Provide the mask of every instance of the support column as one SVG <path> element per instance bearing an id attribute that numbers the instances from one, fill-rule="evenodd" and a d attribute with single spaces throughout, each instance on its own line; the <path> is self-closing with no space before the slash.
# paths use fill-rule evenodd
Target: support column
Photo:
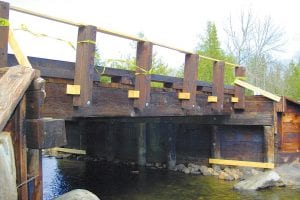
<path id="1" fill-rule="evenodd" d="M 137 124 L 138 140 L 138 165 L 143 166 L 147 165 L 146 164 L 146 123 L 139 123 Z"/>
<path id="2" fill-rule="evenodd" d="M 174 169 L 174 168 L 176 165 L 176 138 L 177 126 L 176 128 L 174 124 L 170 124 L 170 123 L 166 125 L 167 137 L 167 166 L 169 170 Z"/>
<path id="3" fill-rule="evenodd" d="M 106 124 L 106 127 L 107 125 L 105 140 L 105 152 L 107 161 L 113 161 L 115 156 L 115 138 L 116 124 L 113 122 L 111 121 Z"/>
<path id="4" fill-rule="evenodd" d="M 215 61 L 213 65 L 213 75 L 212 92 L 212 96 L 216 96 L 217 98 L 217 102 L 214 102 L 212 105 L 213 110 L 217 112 L 221 112 L 223 110 L 224 94 L 224 67 L 225 63 L 222 61 Z"/>
<path id="5" fill-rule="evenodd" d="M 272 163 L 274 163 L 274 145 L 274 136 L 273 127 L 271 126 L 264 126 L 264 133 L 265 149 L 265 162 Z"/>
<path id="6" fill-rule="evenodd" d="M 7 21 L 5 21 L 9 19 L 9 3 L 1 1 L 0 2 L 0 18 L 2 18 L 2 20 L 0 24 L 0 67 L 7 67 L 7 64 L 8 38 L 9 27 Z"/>
<path id="7" fill-rule="evenodd" d="M 212 158 L 221 158 L 221 154 L 220 150 L 221 152 L 220 139 L 220 134 L 218 132 L 218 126 L 214 125 L 211 128 L 211 154 Z"/>

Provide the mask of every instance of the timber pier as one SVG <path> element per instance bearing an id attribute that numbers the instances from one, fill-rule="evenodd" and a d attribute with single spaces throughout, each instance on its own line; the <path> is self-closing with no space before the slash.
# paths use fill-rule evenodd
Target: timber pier
<path id="1" fill-rule="evenodd" d="M 245 67 L 234 66 L 235 85 L 224 85 L 225 62 L 217 60 L 212 62 L 213 78 L 211 83 L 197 80 L 199 55 L 159 43 L 89 25 L 74 22 L 11 6 L 5 2 L 0 2 L 0 16 L 3 22 L 0 28 L 0 106 L 0 132 L 7 132 L 11 134 L 14 148 L 16 172 L 16 181 L 19 199 L 42 199 L 42 149 L 57 147 L 63 147 L 86 150 L 87 154 L 93 156 L 104 157 L 108 160 L 132 160 L 143 166 L 148 162 L 164 162 L 170 169 L 177 163 L 190 161 L 209 164 L 220 164 L 272 168 L 276 165 L 286 162 L 291 162 L 300 158 L 300 103 L 285 97 L 279 97 L 244 82 L 240 78 L 245 76 Z M 42 21 L 46 19 L 73 26 L 78 27 L 78 35 L 75 62 L 71 62 L 24 56 L 9 26 L 9 10 L 11 10 L 38 17 Z M 95 70 L 94 63 L 97 31 L 103 33 L 130 40 L 136 41 L 136 70 L 132 71 L 99 66 Z M 180 78 L 148 73 L 151 69 L 153 46 L 156 45 L 185 54 L 184 77 Z M 261 92 L 260 96 L 245 96 L 245 88 Z M 159 82 L 164 87 L 158 88 L 151 87 L 151 82 Z M 100 76 L 110 77 L 111 82 L 100 82 Z M 7 54 L 8 44 L 13 48 L 14 54 Z"/>

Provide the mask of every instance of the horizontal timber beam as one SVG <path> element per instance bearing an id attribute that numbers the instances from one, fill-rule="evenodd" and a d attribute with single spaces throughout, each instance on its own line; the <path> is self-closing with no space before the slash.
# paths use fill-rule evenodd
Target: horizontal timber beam
<path id="1" fill-rule="evenodd" d="M 210 158 L 209 160 L 209 164 L 229 165 L 234 166 L 251 167 L 262 168 L 273 169 L 274 167 L 274 163 L 269 163 L 257 162 L 243 161 L 233 160 L 215 159 Z"/>

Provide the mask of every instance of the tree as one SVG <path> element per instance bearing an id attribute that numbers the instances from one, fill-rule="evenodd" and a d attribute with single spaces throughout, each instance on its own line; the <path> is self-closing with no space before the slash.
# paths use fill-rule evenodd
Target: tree
<path id="1" fill-rule="evenodd" d="M 250 83 L 255 85 L 264 89 L 268 89 L 267 86 L 271 84 L 268 73 L 272 71 L 272 66 L 274 62 L 279 63 L 272 57 L 273 53 L 279 51 L 282 47 L 284 43 L 283 40 L 283 33 L 279 27 L 273 24 L 271 17 L 266 17 L 261 20 L 255 17 L 251 10 L 248 10 L 248 12 L 242 11 L 239 17 L 234 19 L 238 19 L 238 22 L 233 22 L 233 18 L 230 16 L 228 19 L 228 24 L 224 31 L 227 33 L 227 48 L 230 54 L 234 56 L 235 59 L 238 64 L 246 66 L 247 70 L 247 79 Z M 283 65 L 277 65 L 278 67 Z"/>
<path id="2" fill-rule="evenodd" d="M 286 69 L 285 78 L 285 82 L 284 95 L 295 99 L 300 100 L 300 63 L 295 64 L 293 61 L 289 64 L 289 66 L 287 70 Z"/>
<path id="3" fill-rule="evenodd" d="M 208 22 L 205 36 L 201 38 L 201 40 L 196 48 L 196 50 L 197 54 L 202 55 L 216 59 L 230 62 L 234 62 L 232 56 L 230 56 L 226 55 L 222 49 L 221 49 L 219 40 L 217 34 L 217 29 L 214 23 L 212 22 Z M 198 74 L 198 79 L 204 81 L 211 82 L 212 80 L 213 68 L 213 63 L 211 60 L 203 59 L 200 58 Z M 225 65 L 225 75 L 224 79 L 226 84 L 232 84 L 233 80 L 234 80 L 233 69 L 229 66 Z"/>

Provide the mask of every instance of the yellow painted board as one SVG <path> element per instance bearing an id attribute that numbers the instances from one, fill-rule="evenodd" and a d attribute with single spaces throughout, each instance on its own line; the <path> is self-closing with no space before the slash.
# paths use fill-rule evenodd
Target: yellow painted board
<path id="1" fill-rule="evenodd" d="M 179 92 L 178 95 L 178 99 L 182 99 L 189 100 L 190 98 L 190 93 L 186 92 Z"/>
<path id="2" fill-rule="evenodd" d="M 253 91 L 259 93 L 264 96 L 277 102 L 280 102 L 281 99 L 282 98 L 276 95 L 266 91 L 262 89 L 245 82 L 237 79 L 235 79 L 234 83 L 240 86 Z"/>
<path id="3" fill-rule="evenodd" d="M 218 102 L 218 97 L 216 96 L 208 96 L 208 97 L 207 101 L 210 102 Z"/>
<path id="4" fill-rule="evenodd" d="M 212 164 L 227 165 L 238 166 L 249 167 L 264 168 L 273 169 L 274 167 L 274 163 L 267 163 L 259 162 L 243 161 L 233 160 L 215 159 L 209 158 L 209 163 Z"/>
<path id="5" fill-rule="evenodd" d="M 134 90 L 128 90 L 128 98 L 139 98 L 140 96 L 140 91 Z"/>
<path id="6" fill-rule="evenodd" d="M 239 98 L 237 97 L 231 97 L 231 102 L 235 103 L 239 102 Z"/>
<path id="7" fill-rule="evenodd" d="M 57 148 L 52 148 L 52 150 L 65 153 L 75 154 L 86 155 L 86 151 L 85 150 L 73 149 L 67 148 L 63 148 L 55 147 Z"/>
<path id="8" fill-rule="evenodd" d="M 66 93 L 66 94 L 75 95 L 80 95 L 80 85 L 71 85 L 67 84 Z"/>

